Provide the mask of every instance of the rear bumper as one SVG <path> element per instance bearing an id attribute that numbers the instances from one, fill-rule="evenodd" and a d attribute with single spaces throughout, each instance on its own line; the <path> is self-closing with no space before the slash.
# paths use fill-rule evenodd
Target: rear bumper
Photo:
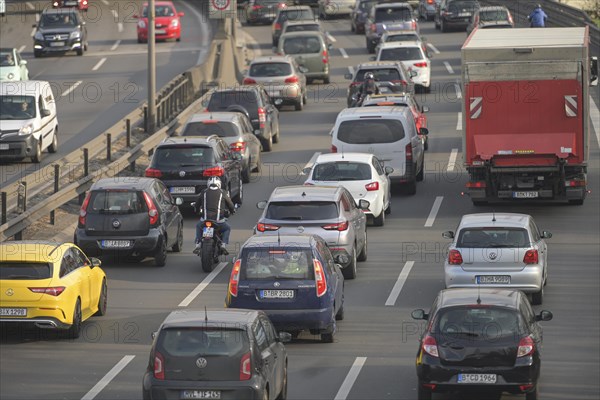
<path id="1" fill-rule="evenodd" d="M 461 267 L 451 266 L 444 266 L 446 288 L 475 288 L 479 287 L 500 288 L 507 288 L 516 290 L 520 290 L 526 293 L 535 293 L 541 290 L 543 283 L 543 270 L 541 265 L 537 264 L 532 266 L 526 266 L 522 271 L 505 271 L 492 269 L 488 271 L 464 271 Z M 510 284 L 484 284 L 478 285 L 476 282 L 476 276 L 489 275 L 510 276 Z"/>
<path id="2" fill-rule="evenodd" d="M 0 324 L 8 324 L 12 323 L 17 324 L 31 324 L 39 328 L 50 329 L 66 329 L 70 328 L 70 325 L 63 321 L 65 316 L 61 315 L 61 318 L 52 317 L 50 316 L 44 317 L 22 318 L 12 318 L 0 317 Z M 60 312 L 58 309 L 55 314 L 57 314 Z M 50 311 L 50 313 L 55 313 L 55 312 Z"/>
<path id="3" fill-rule="evenodd" d="M 449 27 L 458 28 L 462 28 L 466 29 L 470 22 L 470 18 L 454 18 L 450 19 L 446 18 L 442 18 L 445 25 Z"/>
<path id="4" fill-rule="evenodd" d="M 150 229 L 148 235 L 144 236 L 91 236 L 86 233 L 85 229 L 77 228 L 75 234 L 75 243 L 89 256 L 100 256 L 104 254 L 140 254 L 149 255 L 154 253 L 162 237 L 162 233 L 157 229 Z M 103 248 L 101 242 L 107 240 L 128 240 L 132 241 L 131 247 L 123 248 Z"/>
<path id="5" fill-rule="evenodd" d="M 159 399 L 163 400 L 178 400 L 182 399 L 182 390 L 209 390 L 220 391 L 220 400 L 258 400 L 263 398 L 263 389 L 265 383 L 260 374 L 253 374 L 253 377 L 247 381 L 192 381 L 156 380 L 150 373 L 146 372 L 143 378 L 143 396 L 144 400 L 155 400 Z"/>
<path id="6" fill-rule="evenodd" d="M 327 332 L 331 332 L 333 328 L 331 319 L 332 314 L 332 310 L 331 306 L 326 308 L 318 309 L 286 310 L 263 310 L 269 317 L 275 327 L 279 331 L 297 331 L 311 329 Z"/>

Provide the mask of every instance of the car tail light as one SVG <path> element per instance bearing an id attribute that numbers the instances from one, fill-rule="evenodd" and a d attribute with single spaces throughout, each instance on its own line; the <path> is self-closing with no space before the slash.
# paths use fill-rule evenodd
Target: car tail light
<path id="1" fill-rule="evenodd" d="M 264 108 L 260 107 L 258 109 L 258 114 L 260 126 L 260 128 L 264 128 L 265 127 L 266 117 L 266 112 Z"/>
<path id="2" fill-rule="evenodd" d="M 243 83 L 241 83 L 245 85 L 250 84 L 255 84 L 257 83 L 256 80 L 255 80 L 251 78 L 247 78 L 247 77 L 243 79 Z"/>
<path id="3" fill-rule="evenodd" d="M 297 83 L 299 82 L 299 78 L 297 76 L 293 76 L 285 79 L 285 83 Z"/>
<path id="4" fill-rule="evenodd" d="M 586 180 L 567 180 L 569 181 L 565 181 L 565 186 L 568 187 L 585 187 L 587 183 Z"/>
<path id="5" fill-rule="evenodd" d="M 429 335 L 428 335 L 423 339 L 422 346 L 422 350 L 426 353 L 434 357 L 439 357 L 439 355 L 437 345 L 435 338 Z"/>
<path id="6" fill-rule="evenodd" d="M 429 4 L 433 4 L 434 2 L 434 0 L 427 0 L 428 5 Z"/>
<path id="7" fill-rule="evenodd" d="M 221 167 L 210 167 L 212 168 L 208 168 L 203 171 L 203 176 L 206 177 L 219 176 L 223 176 L 224 174 L 224 169 Z"/>
<path id="8" fill-rule="evenodd" d="M 87 2 L 89 1 L 85 0 L 81 3 L 84 5 L 87 5 L 89 3 Z"/>
<path id="9" fill-rule="evenodd" d="M 451 250 L 449 251 L 448 260 L 448 264 L 453 265 L 461 265 L 463 262 L 462 256 L 459 250 Z"/>
<path id="10" fill-rule="evenodd" d="M 475 182 L 467 182 L 466 187 L 469 188 L 486 188 L 487 185 L 485 181 L 477 181 Z"/>
<path id="11" fill-rule="evenodd" d="M 538 251 L 534 249 L 530 250 L 528 250 L 525 254 L 523 261 L 526 264 L 537 264 L 539 260 Z"/>
<path id="12" fill-rule="evenodd" d="M 334 145 L 332 145 L 331 148 L 331 153 L 337 153 L 337 147 Z"/>
<path id="13" fill-rule="evenodd" d="M 279 3 L 277 7 L 281 9 L 288 7 L 287 6 L 287 4 L 285 3 Z"/>
<path id="14" fill-rule="evenodd" d="M 240 273 L 241 260 L 238 259 L 235 263 L 232 270 L 229 282 L 229 292 L 232 296 L 237 297 L 238 293 L 238 288 Z"/>
<path id="15" fill-rule="evenodd" d="M 354 81 L 356 82 L 352 82 L 350 85 L 350 87 L 355 87 L 360 85 L 361 83 L 362 82 Z"/>
<path id="16" fill-rule="evenodd" d="M 58 1 L 54 1 L 56 2 L 53 2 L 53 6 L 56 7 L 60 6 L 59 5 Z"/>
<path id="17" fill-rule="evenodd" d="M 251 8 L 256 11 L 257 10 L 259 10 L 263 8 L 261 5 L 255 5 Z"/>
<path id="18" fill-rule="evenodd" d="M 328 63 L 329 60 L 328 59 L 329 55 L 328 57 L 328 51 L 326 50 L 324 50 L 322 54 L 322 61 L 324 64 Z"/>
<path id="19" fill-rule="evenodd" d="M 279 23 L 275 23 L 274 25 L 274 29 L 277 30 L 281 30 L 281 24 Z"/>
<path id="20" fill-rule="evenodd" d="M 315 279 L 316 285 L 316 289 L 317 297 L 321 297 L 325 294 L 327 290 L 326 279 L 322 265 L 319 260 L 314 259 L 313 262 Z"/>
<path id="21" fill-rule="evenodd" d="M 413 157 L 412 150 L 412 144 L 408 143 L 405 148 L 406 160 L 408 162 L 412 162 Z"/>
<path id="22" fill-rule="evenodd" d="M 279 229 L 280 227 L 276 225 L 260 223 L 258 223 L 257 226 L 257 231 L 261 232 L 270 231 L 275 231 Z"/>
<path id="23" fill-rule="evenodd" d="M 524 357 L 530 355 L 534 352 L 535 348 L 535 344 L 533 340 L 530 336 L 527 336 L 522 338 L 521 337 L 518 348 L 517 357 Z"/>
<path id="24" fill-rule="evenodd" d="M 147 168 L 145 171 L 145 176 L 147 177 L 160 178 L 162 177 L 162 173 L 160 170 L 152 168 Z"/>
<path id="25" fill-rule="evenodd" d="M 47 294 L 55 297 L 60 295 L 65 289 L 64 285 L 59 287 L 31 287 L 28 289 L 34 293 L 36 293 Z"/>
<path id="26" fill-rule="evenodd" d="M 364 186 L 367 191 L 375 191 L 379 190 L 379 182 L 372 182 Z"/>
<path id="27" fill-rule="evenodd" d="M 233 151 L 240 152 L 244 152 L 246 148 L 246 142 L 235 142 L 230 145 L 230 149 Z"/>
<path id="28" fill-rule="evenodd" d="M 328 230 L 332 230 L 343 231 L 347 230 L 349 225 L 348 221 L 343 221 L 343 222 L 332 224 L 330 224 L 322 226 L 323 229 Z"/>
<path id="29" fill-rule="evenodd" d="M 151 226 L 153 226 L 158 222 L 159 218 L 159 214 L 157 209 L 153 201 L 149 195 L 145 192 L 143 193 L 148 209 L 149 221 Z"/>
<path id="30" fill-rule="evenodd" d="M 250 380 L 252 375 L 251 370 L 251 354 L 250 352 L 243 355 L 240 362 L 240 381 Z"/>
<path id="31" fill-rule="evenodd" d="M 84 227 L 86 222 L 87 208 L 90 200 L 91 194 L 91 192 L 88 192 L 84 200 L 80 210 L 79 217 L 79 227 L 83 228 Z"/>
<path id="32" fill-rule="evenodd" d="M 154 375 L 155 379 L 161 380 L 165 380 L 164 371 L 164 358 L 162 354 L 156 350 L 154 358 Z"/>
<path id="33" fill-rule="evenodd" d="M 424 68 L 428 66 L 427 62 L 420 62 L 412 64 L 417 67 Z"/>

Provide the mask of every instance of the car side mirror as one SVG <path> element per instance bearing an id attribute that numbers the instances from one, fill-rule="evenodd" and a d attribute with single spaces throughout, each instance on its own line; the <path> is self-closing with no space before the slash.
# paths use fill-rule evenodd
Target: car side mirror
<path id="1" fill-rule="evenodd" d="M 422 113 L 426 113 L 429 112 L 429 107 L 427 106 L 422 106 L 421 111 Z"/>
<path id="2" fill-rule="evenodd" d="M 543 231 L 541 235 L 541 237 L 545 239 L 549 239 L 552 238 L 552 233 L 547 231 Z"/>
<path id="3" fill-rule="evenodd" d="M 376 61 L 376 56 L 372 56 L 368 58 L 370 59 L 368 60 L 372 61 Z"/>
<path id="4" fill-rule="evenodd" d="M 156 337 L 158 333 L 159 332 L 155 331 L 151 333 L 151 338 L 154 340 Z"/>
<path id="5" fill-rule="evenodd" d="M 388 175 L 392 174 L 394 170 L 392 167 L 388 166 L 387 165 L 384 169 L 385 174 Z"/>
<path id="6" fill-rule="evenodd" d="M 442 237 L 448 239 L 454 239 L 455 235 L 453 231 L 446 231 L 442 233 Z"/>
<path id="7" fill-rule="evenodd" d="M 329 49 L 333 48 L 333 43 L 328 43 L 327 48 L 328 46 L 328 50 Z"/>
<path id="8" fill-rule="evenodd" d="M 552 312 L 545 310 L 543 310 L 539 313 L 541 314 L 536 315 L 536 321 L 549 321 L 553 319 L 553 315 Z"/>
<path id="9" fill-rule="evenodd" d="M 591 57 L 590 74 L 590 86 L 597 86 L 598 84 L 598 57 L 593 56 L 595 57 Z"/>
<path id="10" fill-rule="evenodd" d="M 27 65 L 27 61 L 25 60 L 21 60 L 19 64 L 20 65 L 22 66 Z"/>
<path id="11" fill-rule="evenodd" d="M 279 332 L 278 334 L 278 338 L 279 342 L 286 343 L 291 342 L 292 338 L 292 336 L 290 333 L 286 332 Z"/>
<path id="12" fill-rule="evenodd" d="M 344 78 L 348 80 L 351 80 L 353 78 L 353 74 L 349 73 L 345 73 L 347 74 L 344 74 Z"/>
<path id="13" fill-rule="evenodd" d="M 278 50 L 278 48 L 274 46 L 272 48 L 272 52 L 276 54 L 277 54 Z"/>
<path id="14" fill-rule="evenodd" d="M 51 112 L 47 109 L 42 109 L 41 112 L 42 117 L 47 117 L 51 115 Z"/>
<path id="15" fill-rule="evenodd" d="M 184 12 L 180 12 L 179 11 L 178 16 L 181 17 L 185 16 L 185 13 Z"/>
<path id="16" fill-rule="evenodd" d="M 266 208 L 267 202 L 268 201 L 261 201 L 256 204 L 257 208 L 262 210 Z"/>
<path id="17" fill-rule="evenodd" d="M 275 99 L 273 103 L 274 105 L 279 106 L 283 104 L 283 100 L 281 99 Z"/>
<path id="18" fill-rule="evenodd" d="M 427 128 L 421 127 L 419 130 L 419 134 L 422 135 L 428 135 L 429 132 Z"/>
<path id="19" fill-rule="evenodd" d="M 429 316 L 423 309 L 417 309 L 411 312 L 411 317 L 416 320 L 427 320 Z"/>
<path id="20" fill-rule="evenodd" d="M 306 167 L 302 169 L 302 174 L 307 175 L 311 172 L 312 168 L 310 167 Z"/>
<path id="21" fill-rule="evenodd" d="M 419 74 L 416 71 L 412 70 L 409 73 L 411 78 L 416 76 Z"/>
<path id="22" fill-rule="evenodd" d="M 175 200 L 175 205 L 179 206 L 183 204 L 183 199 L 179 197 L 178 196 Z"/>
<path id="23" fill-rule="evenodd" d="M 90 257 L 91 267 L 91 268 L 100 267 L 101 265 L 101 260 L 97 259 L 99 258 L 92 257 L 91 259 Z"/>
<path id="24" fill-rule="evenodd" d="M 359 201 L 359 209 L 364 210 L 368 210 L 370 206 L 370 202 L 366 200 L 362 199 L 360 200 Z"/>
<path id="25" fill-rule="evenodd" d="M 344 265 L 348 263 L 349 262 L 349 258 L 347 255 L 343 254 L 339 254 L 335 256 L 334 257 L 334 262 L 337 264 Z"/>

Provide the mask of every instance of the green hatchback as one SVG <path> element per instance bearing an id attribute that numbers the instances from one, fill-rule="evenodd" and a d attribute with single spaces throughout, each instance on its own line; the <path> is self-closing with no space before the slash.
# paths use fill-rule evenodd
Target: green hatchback
<path id="1" fill-rule="evenodd" d="M 322 80 L 326 84 L 330 83 L 330 71 L 329 50 L 331 46 L 320 32 L 308 32 L 292 32 L 284 34 L 280 38 L 278 46 L 275 50 L 276 53 L 282 55 L 289 55 L 295 58 L 298 65 L 306 69 L 305 75 L 307 79 L 307 83 L 312 83 L 314 79 Z"/>

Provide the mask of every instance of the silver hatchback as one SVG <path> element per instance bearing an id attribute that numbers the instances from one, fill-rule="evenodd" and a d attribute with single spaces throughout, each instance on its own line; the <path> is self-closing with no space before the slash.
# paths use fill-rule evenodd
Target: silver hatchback
<path id="1" fill-rule="evenodd" d="M 542 303 L 548 270 L 547 259 L 547 245 L 544 239 L 552 237 L 551 233 L 539 230 L 534 220 L 530 215 L 510 213 L 482 213 L 464 215 L 455 233 L 451 231 L 444 232 L 442 236 L 452 240 L 444 267 L 446 288 L 471 287 L 488 287 L 517 289 L 532 295 L 532 303 L 537 305 Z"/>
<path id="2" fill-rule="evenodd" d="M 340 186 L 289 186 L 275 188 L 268 201 L 257 202 L 257 207 L 264 210 L 255 228 L 255 234 L 261 235 L 310 234 L 318 235 L 324 239 L 335 257 L 341 256 L 342 271 L 345 279 L 355 279 L 357 271 L 356 261 L 365 261 L 367 257 L 367 236 L 366 229 L 367 219 L 363 211 L 369 209 L 370 203 L 364 199 L 358 200 L 359 207 L 348 190 Z"/>

